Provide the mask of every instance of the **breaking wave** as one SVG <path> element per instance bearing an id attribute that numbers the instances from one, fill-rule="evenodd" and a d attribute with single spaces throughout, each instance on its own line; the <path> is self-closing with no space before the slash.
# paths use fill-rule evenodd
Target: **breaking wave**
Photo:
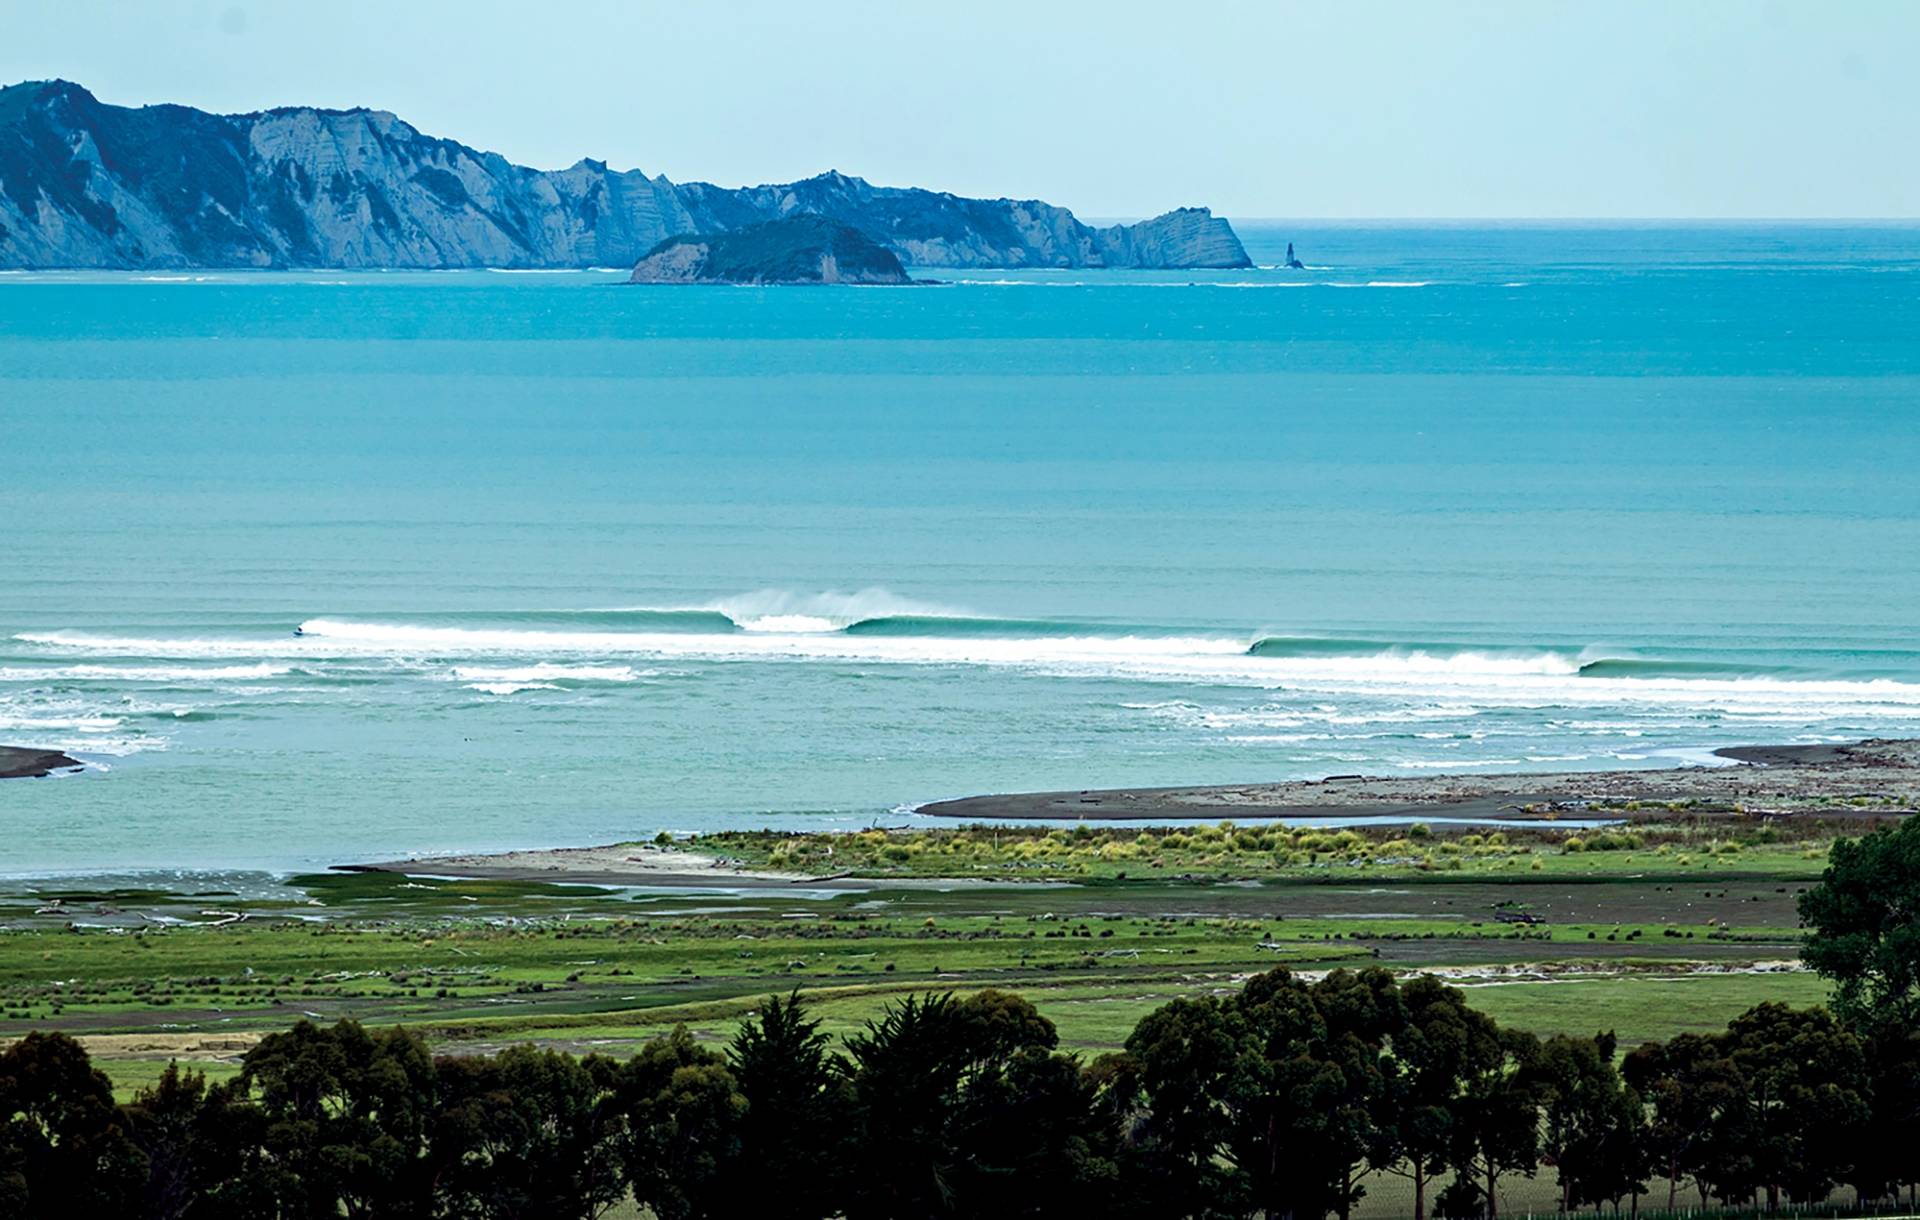
<path id="1" fill-rule="evenodd" d="M 1809 673 L 1727 659 L 1623 655 L 1561 645 L 1498 645 L 1271 635 L 1065 620 L 996 618 L 967 614 L 870 590 L 844 594 L 754 593 L 696 606 L 427 616 L 383 621 L 312 617 L 282 635 L 169 638 L 60 632 L 22 633 L 18 641 L 87 658 L 84 664 L 17 666 L 0 672 L 0 681 L 59 675 L 109 682 L 245 679 L 299 672 L 303 682 L 375 684 L 403 674 L 451 679 L 488 695 L 628 683 L 651 676 L 649 662 L 796 663 L 1010 668 L 1048 676 L 1229 686 L 1507 708 L 1627 706 L 1756 716 L 1920 719 L 1920 683 L 1885 677 Z"/>

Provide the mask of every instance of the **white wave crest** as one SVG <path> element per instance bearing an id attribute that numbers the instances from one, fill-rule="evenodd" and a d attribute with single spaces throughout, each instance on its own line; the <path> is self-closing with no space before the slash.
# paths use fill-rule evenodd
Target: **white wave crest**
<path id="1" fill-rule="evenodd" d="M 774 633 L 801 634 L 816 634 L 837 631 L 851 624 L 822 616 L 794 614 L 773 614 L 733 618 L 736 625 L 747 631 Z"/>
<path id="2" fill-rule="evenodd" d="M 640 669 L 625 665 L 607 666 L 539 663 L 526 666 L 498 667 L 455 666 L 451 672 L 454 680 L 472 683 L 494 683 L 498 684 L 535 683 L 549 684 L 559 680 L 626 683 L 657 675 L 659 671 Z"/>
<path id="3" fill-rule="evenodd" d="M 0 731 L 33 733 L 51 731 L 94 733 L 112 732 L 123 724 L 122 718 L 104 714 L 54 715 L 12 714 L 0 713 Z"/>
<path id="4" fill-rule="evenodd" d="M 1650 712 L 1719 714 L 1753 724 L 1816 719 L 1920 723 L 1920 684 L 1884 679 L 1804 679 L 1683 675 L 1603 676 L 1579 673 L 1579 659 L 1565 655 L 1391 650 L 1363 655 L 1307 656 L 1249 654 L 1247 640 L 1218 636 L 1081 635 L 876 635 L 814 630 L 813 618 L 843 623 L 890 614 L 926 614 L 929 608 L 883 594 L 813 595 L 813 601 L 776 593 L 727 600 L 725 614 L 759 629 L 726 632 L 573 630 L 521 627 L 458 627 L 313 619 L 301 625 L 302 635 L 270 638 L 157 639 L 56 632 L 17 636 L 21 641 L 98 656 L 161 659 L 253 658 L 274 663 L 307 659 L 386 659 L 406 673 L 439 672 L 442 663 L 493 671 L 467 675 L 469 681 L 611 681 L 636 658 L 722 662 L 820 662 L 1017 668 L 1046 675 L 1245 686 L 1327 698 L 1338 705 L 1360 694 L 1423 708 L 1615 709 L 1631 718 Z"/>
<path id="5" fill-rule="evenodd" d="M 32 697 L 0 706 L 0 729 L 9 744 L 93 755 L 123 755 L 166 748 L 166 737 L 125 730 L 125 716 L 91 708 L 73 699 L 45 700 Z M 126 708 L 126 714 L 139 714 L 141 709 Z"/>
<path id="6" fill-rule="evenodd" d="M 967 618 L 963 612 L 894 595 L 884 589 L 870 588 L 851 592 L 829 591 L 806 593 L 770 589 L 735 595 L 693 608 L 722 614 L 744 631 L 792 634 L 817 634 L 842 630 L 855 623 L 883 617 L 912 616 Z"/>
<path id="7" fill-rule="evenodd" d="M 291 665 L 262 662 L 257 664 L 228 666 L 121 666 L 93 665 L 51 666 L 0 666 L 0 682 L 50 682 L 73 681 L 102 682 L 179 683 L 253 680 L 282 676 L 294 671 Z"/>
<path id="8" fill-rule="evenodd" d="M 563 689 L 555 684 L 547 682 L 530 682 L 501 681 L 468 683 L 466 689 L 497 696 L 506 696 L 530 690 L 558 690 Z"/>
<path id="9" fill-rule="evenodd" d="M 1299 671 L 1337 674 L 1363 669 L 1394 672 L 1412 675 L 1439 675 L 1574 676 L 1579 674 L 1581 663 L 1578 659 L 1551 652 L 1513 653 L 1466 650 L 1453 652 L 1389 649 L 1373 654 L 1348 656 L 1270 657 Z"/>

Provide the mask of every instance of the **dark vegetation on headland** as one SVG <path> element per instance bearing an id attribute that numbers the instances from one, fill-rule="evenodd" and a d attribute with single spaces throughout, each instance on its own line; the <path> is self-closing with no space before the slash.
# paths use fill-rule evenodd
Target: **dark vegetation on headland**
<path id="1" fill-rule="evenodd" d="M 1683 1188 L 1734 1207 L 1823 1202 L 1843 1184 L 1865 1205 L 1915 1190 L 1920 1124 L 1920 822 L 1836 843 L 1821 882 L 1800 898 L 1807 961 L 1836 985 L 1832 1010 L 1761 1004 L 1714 1033 L 1645 1044 L 1620 1061 L 1613 1035 L 1539 1037 L 1500 1025 L 1436 979 L 1340 969 L 1315 982 L 1276 968 L 1228 994 L 1177 999 L 1146 1014 L 1118 1052 L 1089 1062 L 1059 1052 L 1057 1030 L 1023 998 L 1002 992 L 908 995 L 835 1048 L 796 998 L 764 1002 L 721 1053 L 677 1030 L 625 1060 L 514 1046 L 495 1055 L 435 1059 L 411 1032 L 303 1024 L 260 1041 L 235 1079 L 219 1086 L 173 1069 L 125 1106 L 68 1037 L 33 1034 L 0 1054 L 0 1214 L 22 1217 L 599 1216 L 632 1197 L 663 1220 L 737 1216 L 882 1218 L 1096 1215 L 1151 1217 L 1345 1217 L 1365 1173 L 1414 1177 L 1417 1215 L 1492 1217 L 1505 1180 L 1551 1176 L 1562 1208 L 1673 1208 Z"/>

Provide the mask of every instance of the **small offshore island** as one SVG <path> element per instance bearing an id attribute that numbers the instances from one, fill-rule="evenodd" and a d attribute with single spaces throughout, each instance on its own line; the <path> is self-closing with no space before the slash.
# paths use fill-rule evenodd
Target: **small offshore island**
<path id="1" fill-rule="evenodd" d="M 816 214 L 803 214 L 724 233 L 674 235 L 655 246 L 636 265 L 629 282 L 637 284 L 717 283 L 751 285 L 830 284 L 900 285 L 913 283 L 895 254 L 851 226 Z"/>

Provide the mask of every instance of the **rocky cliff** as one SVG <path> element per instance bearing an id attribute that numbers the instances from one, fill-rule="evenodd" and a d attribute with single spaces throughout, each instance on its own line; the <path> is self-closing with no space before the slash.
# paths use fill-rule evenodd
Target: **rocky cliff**
<path id="1" fill-rule="evenodd" d="M 603 162 L 583 160 L 564 170 L 540 171 L 419 131 L 386 111 L 289 108 L 226 117 L 172 104 L 131 109 L 103 104 L 78 85 L 54 80 L 0 88 L 0 267 L 566 267 L 630 265 L 669 236 L 730 231 L 798 214 L 819 214 L 859 230 L 909 264 L 968 267 L 1229 267 L 1249 265 L 1231 226 L 1202 209 L 1184 209 L 1138 224 L 1097 230 L 1044 202 L 970 199 L 917 189 L 879 187 L 835 172 L 787 185 L 731 189 L 612 170 Z"/>
<path id="2" fill-rule="evenodd" d="M 830 172 L 800 182 L 731 190 L 696 182 L 678 188 L 696 231 L 724 229 L 755 220 L 805 213 L 820 214 L 858 228 L 894 250 L 907 266 L 991 268 L 1052 267 L 1221 268 L 1252 265 L 1230 225 L 1204 209 L 1183 209 L 1136 225 L 1096 229 L 1081 222 L 1066 209 L 1035 200 L 978 200 L 913 188 L 877 187 L 859 178 Z"/>
<path id="3" fill-rule="evenodd" d="M 638 262 L 629 280 L 634 283 L 826 284 L 906 284 L 911 282 L 896 255 L 857 229 L 819 214 L 803 214 L 724 232 L 676 235 L 660 243 Z"/>

